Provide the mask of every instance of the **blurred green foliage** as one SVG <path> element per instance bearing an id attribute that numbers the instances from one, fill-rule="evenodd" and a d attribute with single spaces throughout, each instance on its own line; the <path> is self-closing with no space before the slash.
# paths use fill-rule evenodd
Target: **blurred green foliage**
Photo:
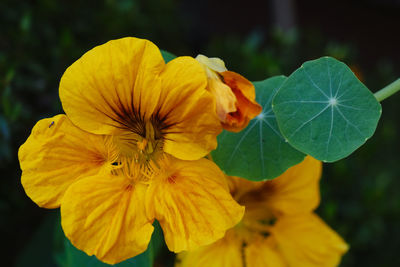
<path id="1" fill-rule="evenodd" d="M 55 212 L 40 209 L 26 196 L 20 183 L 20 171 L 17 156 L 18 147 L 25 141 L 36 121 L 63 112 L 58 97 L 58 84 L 64 70 L 85 52 L 91 48 L 108 40 L 126 36 L 133 36 L 150 39 L 160 47 L 177 55 L 195 55 L 199 53 L 223 58 L 229 69 L 239 72 L 254 81 L 281 74 L 288 75 L 305 61 L 325 55 L 333 56 L 351 66 L 373 92 L 399 77 L 400 64 L 387 57 L 368 63 L 368 54 L 362 54 L 356 45 L 325 34 L 317 21 L 313 27 L 299 25 L 298 29 L 286 32 L 270 27 L 254 26 L 250 32 L 237 34 L 234 28 L 222 33 L 213 30 L 213 24 L 203 28 L 196 26 L 208 23 L 206 14 L 189 6 L 196 1 L 157 0 L 106 0 L 94 2 L 73 0 L 67 1 L 39 0 L 25 1 L 1 0 L 0 6 L 0 234 L 4 248 L 1 249 L 2 266 L 11 266 L 31 255 L 52 255 L 58 249 L 53 243 L 53 229 L 51 219 Z M 352 247 L 340 266 L 400 266 L 397 250 L 400 246 L 400 178 L 400 161 L 398 132 L 400 132 L 399 107 L 400 96 L 396 95 L 383 102 L 383 115 L 375 135 L 368 143 L 347 159 L 326 166 L 321 184 L 322 201 L 318 212 L 330 226 L 340 233 Z M 170 266 L 173 261 L 172 254 L 162 254 L 158 261 L 159 266 Z M 43 266 L 32 259 L 21 266 Z M 54 257 L 45 266 L 57 266 Z M 39 250 L 35 252 L 29 252 L 32 242 Z M 231 19 L 228 12 L 221 15 L 221 19 Z M 368 34 L 372 39 L 374 33 L 369 30 Z"/>

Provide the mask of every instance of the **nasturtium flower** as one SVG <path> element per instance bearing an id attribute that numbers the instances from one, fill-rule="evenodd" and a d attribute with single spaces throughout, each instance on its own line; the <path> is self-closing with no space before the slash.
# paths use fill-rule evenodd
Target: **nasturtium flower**
<path id="1" fill-rule="evenodd" d="M 235 201 L 229 192 L 229 186 L 221 170 L 212 161 L 202 158 L 216 146 L 216 136 L 222 129 L 216 114 L 214 99 L 205 88 L 207 84 L 205 72 L 197 61 L 188 57 L 178 58 L 165 64 L 157 47 L 149 41 L 133 38 L 125 38 L 106 43 L 89 51 L 67 69 L 60 82 L 60 96 L 66 115 L 60 115 L 39 121 L 34 127 L 31 134 L 19 150 L 19 158 L 22 171 L 22 183 L 27 195 L 42 208 L 61 208 L 61 223 L 65 234 L 75 246 L 107 263 L 115 264 L 145 251 L 151 238 L 154 219 L 158 220 L 163 230 L 167 246 L 170 250 L 178 252 L 209 244 L 223 237 L 226 231 L 240 221 L 245 209 Z"/>
<path id="2" fill-rule="evenodd" d="M 223 61 L 218 58 L 209 58 L 203 55 L 199 55 L 195 58 L 202 65 L 206 72 L 208 79 L 208 84 L 207 89 L 214 97 L 216 101 L 216 108 L 217 114 L 222 125 L 227 131 L 239 132 L 247 126 L 250 120 L 256 116 L 261 112 L 262 108 L 255 100 L 255 89 L 253 84 L 244 77 L 237 73 L 227 70 Z"/>
<path id="3" fill-rule="evenodd" d="M 124 155 L 137 158 L 142 164 L 151 159 L 156 159 L 161 152 L 165 152 L 177 158 L 185 160 L 195 160 L 205 156 L 217 146 L 216 136 L 222 131 L 217 115 L 215 113 L 215 101 L 211 94 L 206 90 L 207 80 L 204 70 L 196 60 L 190 57 L 179 57 L 166 64 L 163 59 L 159 50 L 154 44 L 147 40 L 134 38 L 122 38 L 96 47 L 86 53 L 66 70 L 61 79 L 59 91 L 62 105 L 65 112 L 72 122 L 83 130 L 96 134 L 113 135 L 115 142 Z"/>
<path id="4" fill-rule="evenodd" d="M 192 251 L 184 252 L 178 255 L 176 266 L 183 267 L 198 267 L 202 266 L 217 267 L 228 266 L 232 267 L 259 266 L 273 267 L 278 266 L 335 266 L 339 264 L 342 255 L 348 250 L 348 246 L 341 237 L 326 225 L 313 211 L 318 205 L 320 200 L 319 189 L 319 181 L 321 173 L 321 162 L 308 156 L 302 163 L 292 167 L 279 177 L 273 180 L 262 182 L 252 182 L 238 177 L 228 177 L 230 184 L 231 193 L 238 202 L 246 207 L 245 215 L 240 223 L 232 229 L 228 230 L 224 238 L 212 244 Z"/>

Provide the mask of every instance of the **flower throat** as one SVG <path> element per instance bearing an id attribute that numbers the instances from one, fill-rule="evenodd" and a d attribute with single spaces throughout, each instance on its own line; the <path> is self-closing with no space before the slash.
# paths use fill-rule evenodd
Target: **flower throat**
<path id="1" fill-rule="evenodd" d="M 136 163 L 142 166 L 148 166 L 150 161 L 156 162 L 157 159 L 162 155 L 163 145 L 163 140 L 161 131 L 156 127 L 157 123 L 154 123 L 152 119 L 151 121 L 144 121 L 140 122 L 140 131 L 132 131 L 132 129 L 126 129 L 122 130 L 120 134 L 116 135 L 114 139 L 116 144 L 119 148 L 122 155 L 132 159 Z"/>

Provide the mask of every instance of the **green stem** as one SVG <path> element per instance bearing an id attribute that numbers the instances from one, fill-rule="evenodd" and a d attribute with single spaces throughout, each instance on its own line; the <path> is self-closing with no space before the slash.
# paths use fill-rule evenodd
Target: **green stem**
<path id="1" fill-rule="evenodd" d="M 389 97 L 398 91 L 400 91 L 400 78 L 385 87 L 374 94 L 375 98 L 380 102 Z"/>

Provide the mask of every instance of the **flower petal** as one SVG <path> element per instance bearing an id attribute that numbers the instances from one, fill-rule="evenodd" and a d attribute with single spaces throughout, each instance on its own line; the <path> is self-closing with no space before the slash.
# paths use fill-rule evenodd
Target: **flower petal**
<path id="1" fill-rule="evenodd" d="M 62 197 L 69 186 L 78 179 L 83 176 L 93 175 L 99 172 L 106 163 L 110 163 L 111 152 L 106 146 L 105 140 L 103 136 L 94 135 L 86 132 L 73 125 L 69 119 L 64 115 L 58 115 L 54 117 L 41 120 L 35 125 L 30 136 L 24 144 L 20 147 L 18 155 L 22 172 L 21 181 L 27 195 L 36 203 L 41 207 L 50 208 L 55 208 L 59 207 Z"/>
<path id="2" fill-rule="evenodd" d="M 96 47 L 86 53 L 68 68 L 61 79 L 59 93 L 64 110 L 74 124 L 87 131 L 98 134 L 112 134 L 117 128 L 126 127 L 132 121 L 137 121 L 139 117 L 147 118 L 152 115 L 157 104 L 160 91 L 160 80 L 158 76 L 165 65 L 164 61 L 158 48 L 150 41 L 130 37 L 111 41 Z"/>
<path id="3" fill-rule="evenodd" d="M 278 248 L 290 266 L 314 266 L 318 267 L 325 266 L 337 266 L 339 263 L 343 254 L 347 252 L 348 246 L 339 235 L 326 225 L 317 215 L 311 213 L 309 214 L 290 216 L 284 216 L 278 219 L 276 224 L 271 229 L 271 234 L 277 240 Z"/>
<path id="4" fill-rule="evenodd" d="M 232 91 L 230 87 L 225 84 L 219 79 L 208 79 L 209 84 L 208 89 L 213 96 L 215 97 L 216 101 L 216 110 L 219 120 L 224 123 L 226 120 L 229 113 L 236 112 L 237 108 L 236 107 L 236 101 L 237 103 L 236 97 Z"/>
<path id="5" fill-rule="evenodd" d="M 242 250 L 242 241 L 234 235 L 229 230 L 225 236 L 225 237 L 212 244 L 207 246 L 203 246 L 197 249 L 185 252 L 180 253 L 177 257 L 177 261 L 174 267 L 205 267 L 203 266 L 212 267 L 244 267 L 243 263 Z M 262 265 L 246 265 L 249 266 L 264 266 Z"/>
<path id="6" fill-rule="evenodd" d="M 226 230 L 232 227 L 239 222 L 243 215 L 244 211 L 244 207 L 239 206 L 232 198 L 229 192 L 224 175 L 214 163 L 206 159 L 202 159 L 195 161 L 184 161 L 176 159 L 171 159 L 165 164 L 165 168 L 166 175 L 160 176 L 150 185 L 146 198 L 146 206 L 151 217 L 155 217 L 159 221 L 164 233 L 165 240 L 168 247 L 171 251 L 177 252 L 194 249 L 200 246 L 209 244 L 223 237 Z"/>
<path id="7" fill-rule="evenodd" d="M 110 264 L 114 264 L 135 256 L 145 251 L 150 241 L 153 230 L 152 221 L 146 218 L 144 207 L 144 197 L 146 186 L 140 184 L 134 185 L 130 185 L 129 180 L 122 176 L 101 174 L 80 180 L 72 185 L 67 191 L 62 201 L 61 208 L 62 226 L 65 234 L 70 240 L 73 245 L 90 255 L 94 255 L 99 259 Z"/>
<path id="8" fill-rule="evenodd" d="M 271 238 L 263 238 L 259 237 L 254 240 L 248 244 L 245 248 L 245 254 L 246 266 L 252 266 L 275 267 L 283 267 L 287 266 L 287 264 L 280 253 L 275 249 L 276 245 Z"/>
<path id="9" fill-rule="evenodd" d="M 235 132 L 239 132 L 247 126 L 250 120 L 256 116 L 262 111 L 262 107 L 255 101 L 255 89 L 253 84 L 244 77 L 237 73 L 229 71 L 224 72 L 220 73 L 222 75 L 224 83 L 229 86 L 232 90 L 236 97 L 237 103 L 236 102 L 237 111 L 228 114 L 225 122 L 223 125 L 224 129 Z"/>
<path id="10" fill-rule="evenodd" d="M 166 66 L 165 70 L 162 74 L 162 82 L 163 90 L 160 99 L 159 115 L 166 118 L 164 122 L 167 126 L 165 137 L 164 151 L 180 159 L 191 160 L 196 160 L 206 155 L 217 146 L 216 136 L 222 131 L 215 109 L 215 102 L 212 96 L 206 89 L 207 79 L 203 69 L 195 59 L 188 57 L 179 57 L 169 62 Z"/>
<path id="11" fill-rule="evenodd" d="M 209 69 L 215 73 L 215 72 L 219 72 L 220 73 L 226 71 L 227 71 L 224 61 L 219 58 L 214 57 L 212 58 L 207 57 L 203 55 L 199 54 L 195 59 L 199 62 L 207 69 Z"/>
<path id="12" fill-rule="evenodd" d="M 270 181 L 265 182 L 263 193 L 267 200 L 268 207 L 279 214 L 294 214 L 312 211 L 317 207 L 320 201 L 319 182 L 322 170 L 322 163 L 314 158 L 307 156 L 304 161 L 290 168 L 280 176 Z"/>

